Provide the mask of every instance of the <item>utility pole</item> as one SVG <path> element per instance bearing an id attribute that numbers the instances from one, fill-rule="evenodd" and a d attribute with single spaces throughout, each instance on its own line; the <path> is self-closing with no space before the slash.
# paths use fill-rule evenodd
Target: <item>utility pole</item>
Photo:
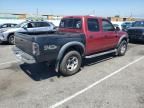
<path id="1" fill-rule="evenodd" d="M 131 14 L 130 17 L 133 17 L 133 14 L 131 10 Z"/>
<path id="2" fill-rule="evenodd" d="M 93 15 L 95 15 L 95 10 L 93 10 Z"/>
<path id="3" fill-rule="evenodd" d="M 38 18 L 39 12 L 38 7 L 36 10 L 36 15 Z"/>

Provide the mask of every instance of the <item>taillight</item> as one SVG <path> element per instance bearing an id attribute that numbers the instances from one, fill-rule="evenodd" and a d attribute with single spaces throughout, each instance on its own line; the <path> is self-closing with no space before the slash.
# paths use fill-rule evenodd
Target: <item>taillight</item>
<path id="1" fill-rule="evenodd" d="M 32 46 L 33 54 L 37 56 L 38 55 L 40 55 L 39 47 L 38 43 L 33 42 Z"/>

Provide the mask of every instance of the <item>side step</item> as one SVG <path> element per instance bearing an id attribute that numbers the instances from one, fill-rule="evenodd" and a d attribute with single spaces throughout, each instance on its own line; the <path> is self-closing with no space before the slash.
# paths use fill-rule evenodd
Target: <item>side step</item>
<path id="1" fill-rule="evenodd" d="M 100 56 L 112 53 L 117 52 L 117 50 L 115 49 L 113 50 L 112 50 L 100 53 L 95 54 L 88 56 L 84 57 L 88 59 L 91 58 Z"/>

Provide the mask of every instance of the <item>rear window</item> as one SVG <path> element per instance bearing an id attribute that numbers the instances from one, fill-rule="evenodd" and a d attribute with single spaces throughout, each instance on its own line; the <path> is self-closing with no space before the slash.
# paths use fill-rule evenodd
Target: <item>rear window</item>
<path id="1" fill-rule="evenodd" d="M 81 19 L 76 18 L 78 19 L 71 18 L 67 19 L 69 18 L 65 19 L 62 19 L 60 24 L 60 28 L 68 28 L 77 29 L 81 29 L 82 27 L 82 23 Z"/>

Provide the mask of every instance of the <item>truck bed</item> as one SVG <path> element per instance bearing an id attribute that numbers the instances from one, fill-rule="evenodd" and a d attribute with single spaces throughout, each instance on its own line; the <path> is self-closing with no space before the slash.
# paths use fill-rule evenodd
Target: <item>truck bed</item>
<path id="1" fill-rule="evenodd" d="M 38 44 L 39 46 L 40 54 L 41 55 L 37 56 L 38 61 L 42 61 L 46 60 L 46 62 L 48 58 L 50 59 L 55 57 L 56 58 L 61 47 L 67 43 L 73 41 L 78 41 L 84 43 L 85 43 L 84 34 L 80 33 L 58 33 L 48 34 L 32 33 L 15 33 L 15 39 L 16 47 L 18 48 L 24 52 L 33 56 L 34 56 L 32 52 L 33 52 L 32 46 L 33 42 Z M 51 49 L 47 50 L 46 51 L 45 46 L 49 46 L 50 45 L 55 45 L 57 48 L 54 50 Z M 40 58 L 41 60 L 38 59 Z M 52 57 L 49 57 L 50 56 Z"/>

